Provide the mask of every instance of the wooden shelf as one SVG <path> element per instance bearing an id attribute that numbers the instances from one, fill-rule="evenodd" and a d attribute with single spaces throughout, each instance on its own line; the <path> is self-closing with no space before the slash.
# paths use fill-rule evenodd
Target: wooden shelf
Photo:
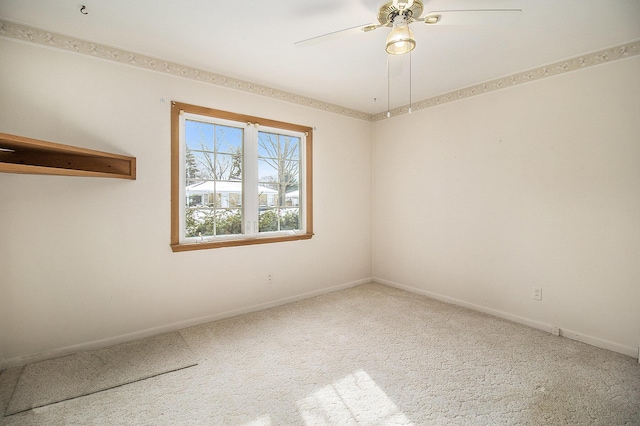
<path id="1" fill-rule="evenodd" d="M 118 178 L 136 180 L 136 158 L 38 140 L 4 133 L 0 133 L 0 172 L 54 175 Z"/>

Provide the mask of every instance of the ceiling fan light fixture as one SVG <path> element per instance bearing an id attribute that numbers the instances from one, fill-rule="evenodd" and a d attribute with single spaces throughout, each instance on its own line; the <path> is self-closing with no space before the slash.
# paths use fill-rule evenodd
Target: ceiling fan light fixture
<path id="1" fill-rule="evenodd" d="M 406 24 L 401 26 L 398 26 L 391 31 L 388 36 L 386 42 L 386 52 L 390 54 L 399 55 L 407 53 L 414 49 L 416 45 L 416 42 L 412 31 Z"/>

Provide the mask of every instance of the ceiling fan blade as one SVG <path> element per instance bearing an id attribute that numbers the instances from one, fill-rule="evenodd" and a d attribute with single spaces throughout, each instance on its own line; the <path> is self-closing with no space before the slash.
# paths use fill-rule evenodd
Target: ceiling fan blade
<path id="1" fill-rule="evenodd" d="M 297 46 L 307 46 L 335 39 L 344 36 L 361 32 L 366 32 L 371 31 L 381 26 L 382 25 L 376 24 L 365 24 L 325 34 L 318 36 L 313 37 L 293 43 Z"/>
<path id="2" fill-rule="evenodd" d="M 517 21 L 521 14 L 522 10 L 518 9 L 488 9 L 484 10 L 454 10 L 432 11 L 428 13 L 423 17 L 418 20 L 423 21 L 428 25 L 509 25 Z"/>

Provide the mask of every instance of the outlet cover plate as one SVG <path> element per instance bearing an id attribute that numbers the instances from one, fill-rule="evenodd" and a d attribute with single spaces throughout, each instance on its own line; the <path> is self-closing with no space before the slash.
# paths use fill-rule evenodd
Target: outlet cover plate
<path id="1" fill-rule="evenodd" d="M 542 289 L 539 287 L 533 287 L 532 290 L 532 298 L 535 300 L 539 300 L 539 302 L 542 298 Z"/>

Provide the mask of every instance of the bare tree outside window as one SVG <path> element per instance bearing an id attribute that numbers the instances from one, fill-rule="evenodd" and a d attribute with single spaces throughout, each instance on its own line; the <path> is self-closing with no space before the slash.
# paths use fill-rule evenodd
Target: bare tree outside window
<path id="1" fill-rule="evenodd" d="M 287 193 L 299 189 L 299 158 L 300 138 L 296 137 L 275 134 L 271 133 L 259 132 L 258 138 L 259 148 L 259 158 L 262 163 L 268 165 L 261 173 L 260 179 L 266 185 L 278 191 L 278 199 L 277 206 L 282 207 L 286 206 L 285 199 Z M 271 175 L 262 173 L 272 173 Z"/>
<path id="2" fill-rule="evenodd" d="M 300 210 L 298 206 L 293 207 L 287 197 L 295 191 L 299 191 L 300 184 L 299 180 L 300 166 L 300 137 L 264 132 L 258 132 L 258 147 L 259 181 L 261 185 L 276 190 L 277 194 L 273 203 L 267 203 L 266 208 L 260 211 L 259 232 L 265 232 L 301 229 L 299 220 Z"/>
<path id="3" fill-rule="evenodd" d="M 196 135 L 192 136 L 191 140 L 187 141 L 186 154 L 187 179 L 192 179 L 191 183 L 197 180 L 221 180 L 238 181 L 242 179 L 242 162 L 241 129 L 205 123 L 192 122 L 193 131 L 197 132 L 197 142 L 194 141 Z M 213 135 L 209 133 L 213 131 Z M 212 139 L 214 135 L 212 147 Z"/>

